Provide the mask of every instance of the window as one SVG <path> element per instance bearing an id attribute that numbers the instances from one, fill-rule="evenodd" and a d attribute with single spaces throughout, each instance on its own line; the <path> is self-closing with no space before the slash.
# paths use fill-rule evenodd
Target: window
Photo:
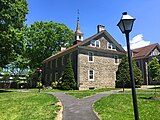
<path id="1" fill-rule="evenodd" d="M 62 65 L 64 65 L 64 56 L 62 56 Z"/>
<path id="2" fill-rule="evenodd" d="M 50 75 L 50 81 L 52 81 L 52 72 Z"/>
<path id="3" fill-rule="evenodd" d="M 89 54 L 88 59 L 89 62 L 93 62 L 93 52 L 88 52 L 88 56 Z"/>
<path id="4" fill-rule="evenodd" d="M 58 59 L 56 59 L 55 62 L 55 67 L 59 66 L 58 65 L 57 61 L 58 63 Z"/>
<path id="5" fill-rule="evenodd" d="M 47 81 L 47 77 L 48 77 L 46 73 L 45 75 L 45 81 Z"/>
<path id="6" fill-rule="evenodd" d="M 89 75 L 88 73 L 89 76 L 88 77 L 90 81 L 93 81 L 94 79 L 94 70 L 90 70 L 88 71 Z"/>
<path id="7" fill-rule="evenodd" d="M 96 42 L 96 47 L 100 47 L 100 42 L 98 40 L 94 42 Z"/>
<path id="8" fill-rule="evenodd" d="M 50 67 L 52 70 L 52 61 L 50 61 Z"/>
<path id="9" fill-rule="evenodd" d="M 118 55 L 114 55 L 116 65 L 118 62 Z"/>
<path id="10" fill-rule="evenodd" d="M 112 43 L 108 43 L 107 46 L 108 44 L 108 49 L 116 50 L 116 46 Z"/>
<path id="11" fill-rule="evenodd" d="M 98 40 L 94 41 L 96 40 L 92 40 L 90 43 L 91 46 L 96 47 L 100 47 L 100 41 Z"/>
<path id="12" fill-rule="evenodd" d="M 55 75 L 55 81 L 59 80 L 58 79 L 58 72 L 56 72 Z"/>
<path id="13" fill-rule="evenodd" d="M 95 41 L 91 41 L 91 46 L 95 46 Z"/>
<path id="14" fill-rule="evenodd" d="M 108 45 L 109 50 L 110 49 L 112 49 L 112 44 L 110 42 Z"/>

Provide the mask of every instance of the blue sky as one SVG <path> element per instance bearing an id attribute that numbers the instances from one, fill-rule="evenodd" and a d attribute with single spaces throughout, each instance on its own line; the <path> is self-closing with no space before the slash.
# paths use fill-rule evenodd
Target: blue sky
<path id="1" fill-rule="evenodd" d="M 126 45 L 125 37 L 120 31 L 118 27 L 116 26 L 122 15 L 122 12 L 126 11 L 130 15 L 136 18 L 132 32 L 130 34 L 131 44 L 131 48 L 141 47 L 147 45 L 155 43 L 159 43 L 160 45 L 160 15 L 159 13 L 160 9 L 159 4 L 160 6 L 160 0 L 105 0 L 28 0 L 29 14 L 27 15 L 27 19 L 26 24 L 30 25 L 31 24 L 32 24 L 36 21 L 49 21 L 60 22 L 65 24 L 71 29 L 75 31 L 77 18 L 77 9 L 81 10 L 80 11 L 80 16 L 81 30 L 84 34 L 84 38 L 90 37 L 96 33 L 97 33 L 97 25 L 101 24 L 105 26 L 107 31 L 123 46 L 125 47 Z"/>

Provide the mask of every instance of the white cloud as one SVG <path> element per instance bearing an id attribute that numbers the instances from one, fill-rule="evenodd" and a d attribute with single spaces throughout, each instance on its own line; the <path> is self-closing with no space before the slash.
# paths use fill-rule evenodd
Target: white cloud
<path id="1" fill-rule="evenodd" d="M 140 34 L 136 35 L 136 36 L 131 39 L 133 40 L 130 40 L 130 48 L 133 49 L 142 47 L 146 46 L 150 44 L 150 41 L 147 41 L 143 40 L 143 35 L 141 34 Z M 127 46 L 122 47 L 126 50 L 127 50 Z"/>

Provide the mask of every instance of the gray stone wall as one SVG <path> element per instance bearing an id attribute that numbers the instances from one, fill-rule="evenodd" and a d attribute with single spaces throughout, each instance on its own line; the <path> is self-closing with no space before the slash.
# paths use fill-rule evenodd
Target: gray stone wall
<path id="1" fill-rule="evenodd" d="M 115 86 L 116 76 L 116 72 L 118 68 L 118 64 L 115 64 L 114 54 L 102 53 L 103 52 L 90 51 L 94 53 L 94 62 L 88 62 L 88 51 L 84 50 L 80 50 L 78 57 L 79 62 L 78 67 L 78 74 L 79 88 L 80 90 L 84 89 L 95 88 L 114 88 Z M 87 72 L 91 69 L 94 70 L 94 81 L 89 81 L 88 75 L 89 73 Z"/>
<path id="2" fill-rule="evenodd" d="M 73 70 L 74 72 L 74 76 L 77 83 L 77 66 L 76 68 L 77 64 L 77 51 L 74 51 L 68 54 L 64 55 L 63 55 L 59 57 L 55 59 L 49 61 L 43 64 L 43 84 L 47 85 L 45 86 L 50 86 L 52 82 L 56 81 L 55 78 L 55 73 L 57 73 L 57 81 L 61 76 L 62 78 L 62 76 L 64 72 L 67 59 L 69 57 L 71 58 Z M 63 65 L 62 62 L 62 56 L 63 58 Z M 56 60 L 57 59 L 57 67 L 56 64 Z"/>

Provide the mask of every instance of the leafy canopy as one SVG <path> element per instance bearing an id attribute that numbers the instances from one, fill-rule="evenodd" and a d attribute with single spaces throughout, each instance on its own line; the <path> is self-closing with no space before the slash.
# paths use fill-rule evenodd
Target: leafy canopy
<path id="1" fill-rule="evenodd" d="M 25 39 L 25 43 L 26 49 L 25 47 L 24 57 L 29 59 L 29 65 L 31 69 L 34 69 L 41 66 L 42 61 L 47 58 L 53 54 L 58 52 L 59 50 L 60 52 L 61 47 L 68 47 L 72 44 L 73 40 L 73 31 L 68 28 L 65 24 L 61 23 L 55 23 L 52 21 L 48 22 L 44 22 L 40 21 L 42 22 L 36 22 L 34 23 L 29 27 L 26 26 L 23 30 L 23 34 Z"/>
<path id="2" fill-rule="evenodd" d="M 20 31 L 24 24 L 26 15 L 28 12 L 28 5 L 26 0 L 0 0 L 0 67 L 4 67 L 9 63 L 15 60 L 16 56 L 22 52 L 23 48 L 23 38 L 20 33 Z"/>

